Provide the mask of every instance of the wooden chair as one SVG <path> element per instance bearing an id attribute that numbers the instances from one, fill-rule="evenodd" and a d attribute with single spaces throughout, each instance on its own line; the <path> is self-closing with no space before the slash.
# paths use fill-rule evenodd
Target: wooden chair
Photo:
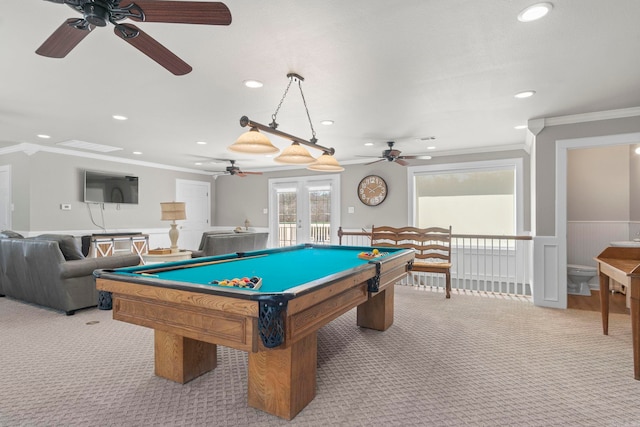
<path id="1" fill-rule="evenodd" d="M 451 266 L 451 226 L 447 228 L 435 227 L 425 228 L 407 227 L 397 228 L 385 226 L 372 227 L 371 236 L 371 245 L 381 247 L 398 247 L 410 249 L 414 249 L 416 253 L 412 271 L 441 274 L 445 274 L 446 292 L 446 298 L 450 298 L 451 286 L 450 270 Z"/>

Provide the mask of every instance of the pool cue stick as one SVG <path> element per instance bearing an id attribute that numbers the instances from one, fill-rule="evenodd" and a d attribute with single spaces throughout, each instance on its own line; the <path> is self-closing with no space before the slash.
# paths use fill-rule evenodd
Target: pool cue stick
<path id="1" fill-rule="evenodd" d="M 210 265 L 231 262 L 242 260 L 251 259 L 267 256 L 269 254 L 263 254 L 259 255 L 249 256 L 229 259 L 209 261 L 192 264 L 183 265 L 182 268 L 190 268 Z M 171 270 L 176 268 L 175 266 L 170 266 L 166 267 L 161 267 L 153 268 L 138 272 L 138 274 L 144 275 L 148 275 L 152 273 L 162 272 Z"/>

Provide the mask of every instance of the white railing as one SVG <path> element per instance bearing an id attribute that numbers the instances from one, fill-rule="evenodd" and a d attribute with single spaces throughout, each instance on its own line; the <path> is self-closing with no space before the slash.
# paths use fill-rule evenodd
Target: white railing
<path id="1" fill-rule="evenodd" d="M 278 247 L 297 245 L 297 223 L 280 223 L 278 227 Z M 331 231 L 330 224 L 317 223 L 310 225 L 310 243 L 319 244 L 330 244 L 331 240 Z"/>
<path id="2" fill-rule="evenodd" d="M 530 236 L 463 235 L 459 234 L 452 234 L 452 257 L 451 282 L 452 290 L 460 292 L 474 292 L 520 296 L 531 296 L 532 272 L 532 240 Z M 444 292 L 445 280 L 443 275 L 428 273 L 414 273 L 401 282 L 410 285 L 424 287 Z M 347 231 L 339 228 L 338 234 L 341 245 L 360 246 L 370 246 L 370 231 L 362 230 Z"/>

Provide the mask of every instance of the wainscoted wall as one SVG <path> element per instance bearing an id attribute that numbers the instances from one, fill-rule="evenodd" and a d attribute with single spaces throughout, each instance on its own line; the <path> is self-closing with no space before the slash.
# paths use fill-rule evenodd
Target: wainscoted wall
<path id="1" fill-rule="evenodd" d="M 618 241 L 633 240 L 630 236 L 630 223 L 626 221 L 569 221 L 567 225 L 567 262 L 570 264 L 580 264 L 582 265 L 597 266 L 593 258 L 596 256 L 613 241 Z"/>
<path id="2" fill-rule="evenodd" d="M 639 223 L 632 223 L 628 221 L 568 221 L 567 226 L 567 263 L 591 266 L 595 267 L 597 263 L 592 259 L 596 256 L 613 241 L 625 241 L 633 239 L 639 227 Z M 597 289 L 598 285 L 598 278 L 594 277 L 590 282 L 591 289 Z"/>

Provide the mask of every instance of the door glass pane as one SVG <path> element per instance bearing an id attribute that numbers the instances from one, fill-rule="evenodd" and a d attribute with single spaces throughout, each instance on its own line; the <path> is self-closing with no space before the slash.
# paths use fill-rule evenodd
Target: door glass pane
<path id="1" fill-rule="evenodd" d="M 278 207 L 278 247 L 297 245 L 297 224 L 298 220 L 297 205 L 297 192 L 294 190 L 277 191 Z"/>
<path id="2" fill-rule="evenodd" d="M 310 239 L 310 243 L 319 244 L 329 244 L 331 240 L 331 192 L 328 186 L 323 188 L 309 188 Z"/>

